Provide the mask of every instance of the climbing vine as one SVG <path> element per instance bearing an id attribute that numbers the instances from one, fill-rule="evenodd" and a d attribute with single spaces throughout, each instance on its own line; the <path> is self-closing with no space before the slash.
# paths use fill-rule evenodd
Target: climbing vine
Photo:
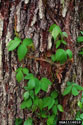
<path id="1" fill-rule="evenodd" d="M 55 84 L 48 79 L 49 78 L 43 77 L 40 79 L 39 79 L 33 75 L 35 74 L 30 73 L 29 69 L 22 66 L 23 67 L 19 67 L 16 71 L 16 79 L 18 82 L 19 83 L 24 80 L 26 84 L 24 87 L 24 91 L 25 91 L 23 95 L 23 100 L 20 106 L 20 107 L 22 110 L 26 109 L 31 113 L 31 117 L 24 121 L 24 125 L 30 125 L 34 124 L 34 120 L 34 116 L 36 117 L 40 119 L 41 118 L 45 119 L 47 125 L 53 125 L 57 124 L 58 116 L 59 112 L 64 112 L 63 106 L 59 103 L 58 97 L 59 95 L 59 91 L 56 89 L 53 90 L 51 85 Z M 19 61 L 22 62 L 22 61 L 25 57 L 31 59 L 42 61 L 43 61 L 50 64 L 51 65 L 57 66 L 59 63 L 59 67 L 58 66 L 56 70 L 56 71 L 59 70 L 60 65 L 61 66 L 65 65 L 67 63 L 72 60 L 73 56 L 72 51 L 69 49 L 62 49 L 64 48 L 68 48 L 63 46 L 67 46 L 67 42 L 65 40 L 66 37 L 68 37 L 66 32 L 62 32 L 60 27 L 54 23 L 51 27 L 50 25 L 49 31 L 51 34 L 53 38 L 56 49 L 55 53 L 54 53 L 49 57 L 51 58 L 40 58 L 33 56 L 29 56 L 31 49 L 35 50 L 34 44 L 32 39 L 30 38 L 26 38 L 23 40 L 22 41 L 19 37 L 15 37 L 14 40 L 11 40 L 8 45 L 8 47 L 7 45 L 8 51 L 12 51 L 16 49 L 17 49 L 17 53 Z M 83 87 L 73 82 L 67 82 L 67 86 L 62 94 L 64 96 L 68 94 L 73 94 L 71 95 L 76 96 L 80 93 L 79 92 L 83 90 Z M 20 118 L 16 118 L 15 123 L 15 125 L 21 125 L 23 124 L 23 120 Z M 59 76 L 57 71 L 56 75 L 59 80 L 60 82 L 61 76 L 61 75 Z M 78 42 L 79 42 L 81 38 L 78 38 Z M 40 94 L 43 93 L 43 95 Z M 34 115 L 33 117 L 33 113 Z"/>

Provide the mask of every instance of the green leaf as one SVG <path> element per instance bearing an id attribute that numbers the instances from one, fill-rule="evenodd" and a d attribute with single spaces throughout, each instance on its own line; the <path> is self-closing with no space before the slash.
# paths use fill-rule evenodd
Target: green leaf
<path id="1" fill-rule="evenodd" d="M 63 40 L 61 40 L 61 44 L 62 43 L 65 45 L 67 45 L 67 42 Z"/>
<path id="2" fill-rule="evenodd" d="M 68 37 L 68 34 L 66 32 L 62 32 L 62 36 L 64 37 Z"/>
<path id="3" fill-rule="evenodd" d="M 77 41 L 78 42 L 83 42 L 83 36 L 78 36 Z"/>
<path id="4" fill-rule="evenodd" d="M 30 108 L 32 105 L 32 100 L 30 99 L 26 101 L 23 101 L 21 104 L 21 109 Z"/>
<path id="5" fill-rule="evenodd" d="M 14 37 L 14 40 L 19 41 L 20 41 L 22 40 L 18 37 Z"/>
<path id="6" fill-rule="evenodd" d="M 54 104 L 55 102 L 55 100 L 51 97 L 47 97 L 43 98 L 43 108 L 48 107 L 48 110 L 50 110 Z"/>
<path id="7" fill-rule="evenodd" d="M 52 54 L 51 59 L 54 63 L 56 59 L 56 55 L 54 54 Z"/>
<path id="8" fill-rule="evenodd" d="M 43 100 L 41 99 L 39 99 L 38 103 L 38 107 L 40 108 L 41 111 L 43 108 Z"/>
<path id="9" fill-rule="evenodd" d="M 82 87 L 79 85 L 75 83 L 74 86 L 77 90 L 83 90 L 83 87 Z"/>
<path id="10" fill-rule="evenodd" d="M 23 124 L 23 120 L 20 118 L 16 118 L 15 123 L 15 125 L 22 125 Z"/>
<path id="11" fill-rule="evenodd" d="M 25 121 L 24 124 L 25 125 L 33 125 L 32 120 L 32 118 L 27 118 L 29 119 Z"/>
<path id="12" fill-rule="evenodd" d="M 56 101 L 52 98 L 51 97 L 51 101 L 49 105 L 48 106 L 48 110 L 50 110 L 53 106 L 55 102 Z"/>
<path id="13" fill-rule="evenodd" d="M 83 96 L 83 91 L 82 93 L 82 98 Z"/>
<path id="14" fill-rule="evenodd" d="M 25 55 L 26 57 L 27 51 L 27 47 L 25 45 L 21 44 L 18 48 L 17 52 L 19 61 L 22 61 L 20 60 L 24 59 Z"/>
<path id="15" fill-rule="evenodd" d="M 24 88 L 27 92 L 28 90 L 28 86 L 24 86 Z"/>
<path id="16" fill-rule="evenodd" d="M 58 96 L 58 92 L 56 90 L 52 92 L 51 95 L 52 98 L 57 98 Z"/>
<path id="17" fill-rule="evenodd" d="M 39 99 L 37 96 L 33 101 L 32 110 L 32 112 L 36 111 L 38 107 Z"/>
<path id="18" fill-rule="evenodd" d="M 22 81 L 24 76 L 23 75 L 23 74 L 21 70 L 16 74 L 16 79 L 19 83 L 20 82 Z"/>
<path id="19" fill-rule="evenodd" d="M 59 41 L 56 41 L 56 48 L 58 48 L 61 44 L 61 40 L 57 40 Z"/>
<path id="20" fill-rule="evenodd" d="M 29 80 L 29 79 L 33 79 L 34 77 L 32 73 L 27 74 L 24 78 L 24 79 Z"/>
<path id="21" fill-rule="evenodd" d="M 77 111 L 75 117 L 75 118 L 79 118 L 80 114 L 80 111 Z"/>
<path id="22" fill-rule="evenodd" d="M 83 55 L 83 51 L 80 51 L 79 54 L 82 55 Z"/>
<path id="23" fill-rule="evenodd" d="M 53 116 L 49 116 L 48 120 L 47 121 L 47 125 L 53 125 L 55 117 L 54 118 L 54 114 Z"/>
<path id="24" fill-rule="evenodd" d="M 45 111 L 42 111 L 41 114 L 42 119 L 43 118 L 47 118 L 47 115 Z"/>
<path id="25" fill-rule="evenodd" d="M 53 28 L 52 33 L 52 35 L 54 39 L 55 41 L 57 37 L 61 32 L 61 30 L 59 26 L 57 25 Z"/>
<path id="26" fill-rule="evenodd" d="M 55 105 L 52 109 L 52 110 L 55 116 L 56 114 L 57 116 L 57 106 Z"/>
<path id="27" fill-rule="evenodd" d="M 34 100 L 34 91 L 32 89 L 29 93 L 30 97 Z"/>
<path id="28" fill-rule="evenodd" d="M 36 104 L 35 106 L 33 103 L 32 108 L 32 112 L 35 112 L 37 109 L 38 108 Z"/>
<path id="29" fill-rule="evenodd" d="M 35 88 L 35 79 L 33 78 L 34 79 L 30 79 L 28 83 L 28 89 L 30 90 L 34 88 Z"/>
<path id="30" fill-rule="evenodd" d="M 26 100 L 25 102 L 24 100 L 21 104 L 20 108 L 23 109 L 25 109 L 27 104 Z"/>
<path id="31" fill-rule="evenodd" d="M 55 105 L 59 104 L 58 103 L 58 99 L 55 99 Z"/>
<path id="32" fill-rule="evenodd" d="M 49 85 L 53 84 L 46 78 L 44 77 L 40 80 L 41 88 L 43 91 L 47 91 L 48 87 L 48 85 Z"/>
<path id="33" fill-rule="evenodd" d="M 56 52 L 56 56 L 55 61 L 58 61 L 56 62 L 60 61 L 61 64 L 65 63 L 67 60 L 67 56 L 66 52 L 62 49 L 58 49 Z"/>
<path id="34" fill-rule="evenodd" d="M 29 98 L 29 92 L 27 92 L 29 91 L 25 92 L 23 96 L 25 101 L 26 100 Z"/>
<path id="35" fill-rule="evenodd" d="M 45 84 L 44 82 L 40 82 L 41 86 L 41 89 L 46 92 L 47 92 L 48 88 L 48 84 L 47 83 Z"/>
<path id="36" fill-rule="evenodd" d="M 54 24 L 50 26 L 49 30 L 51 33 L 56 26 L 56 24 Z"/>
<path id="37" fill-rule="evenodd" d="M 33 43 L 32 39 L 28 38 L 26 38 L 23 40 L 23 44 L 26 46 L 31 46 Z"/>
<path id="38" fill-rule="evenodd" d="M 71 84 L 70 86 L 66 87 L 63 93 L 63 97 L 64 96 L 70 93 L 72 89 L 72 88 Z"/>
<path id="39" fill-rule="evenodd" d="M 12 51 L 18 47 L 21 41 L 21 39 L 17 37 L 15 37 L 15 39 L 10 41 L 7 47 L 8 49 L 8 51 Z"/>
<path id="40" fill-rule="evenodd" d="M 34 105 L 38 106 L 39 100 L 39 98 L 37 96 L 34 100 Z"/>
<path id="41" fill-rule="evenodd" d="M 81 98 L 81 102 L 83 103 L 83 95 Z M 83 92 L 82 91 L 82 93 L 83 93 Z"/>
<path id="42" fill-rule="evenodd" d="M 29 72 L 30 71 L 26 68 L 24 68 L 22 69 L 23 73 L 27 75 Z"/>
<path id="43" fill-rule="evenodd" d="M 69 82 L 68 80 L 67 85 L 68 86 L 69 86 L 73 84 L 73 82 Z"/>
<path id="44" fill-rule="evenodd" d="M 10 40 L 7 46 L 8 49 L 14 42 L 14 40 Z"/>
<path id="45" fill-rule="evenodd" d="M 51 85 L 52 84 L 49 79 L 48 79 L 45 77 L 44 76 L 41 80 L 41 82 L 43 82 L 49 85 Z"/>
<path id="46" fill-rule="evenodd" d="M 81 115 L 80 113 L 80 117 L 83 121 L 83 112 Z"/>
<path id="47" fill-rule="evenodd" d="M 77 96 L 79 94 L 78 90 L 74 87 L 72 87 L 72 95 Z"/>
<path id="48" fill-rule="evenodd" d="M 76 120 L 82 120 L 80 118 L 76 118 Z"/>
<path id="49" fill-rule="evenodd" d="M 32 106 L 32 100 L 30 99 L 26 101 L 26 104 L 27 102 L 26 107 L 29 108 Z"/>
<path id="50" fill-rule="evenodd" d="M 82 110 L 83 107 L 81 102 L 79 101 L 78 100 L 78 105 Z"/>
<path id="51" fill-rule="evenodd" d="M 82 35 L 83 35 L 83 31 L 80 31 Z"/>
<path id="52" fill-rule="evenodd" d="M 69 49 L 67 49 L 66 52 L 70 59 L 72 58 L 72 51 Z"/>
<path id="53" fill-rule="evenodd" d="M 58 104 L 57 107 L 60 112 L 64 112 L 62 105 Z"/>
<path id="54" fill-rule="evenodd" d="M 39 80 L 36 78 L 35 81 L 35 94 L 38 94 L 41 88 Z"/>
<path id="55" fill-rule="evenodd" d="M 43 100 L 43 108 L 48 107 L 50 105 L 51 101 L 51 97 L 44 97 Z"/>
<path id="56" fill-rule="evenodd" d="M 17 72 L 22 71 L 22 69 L 24 68 L 20 67 L 15 71 Z"/>

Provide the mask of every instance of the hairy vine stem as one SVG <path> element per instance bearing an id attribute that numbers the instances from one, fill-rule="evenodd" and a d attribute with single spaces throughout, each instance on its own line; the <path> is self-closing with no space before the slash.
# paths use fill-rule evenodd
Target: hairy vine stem
<path id="1" fill-rule="evenodd" d="M 27 58 L 36 60 L 37 61 L 42 61 L 50 64 L 56 66 L 56 68 L 58 68 L 65 65 L 66 64 L 71 61 L 72 63 L 73 61 L 73 59 L 70 60 L 69 58 L 68 61 L 64 64 L 55 63 L 49 60 L 42 58 L 31 56 L 27 56 Z"/>
<path id="2" fill-rule="evenodd" d="M 46 62 L 52 65 L 56 65 L 56 64 L 49 60 L 47 60 L 43 58 L 36 57 L 32 56 L 26 56 L 30 59 L 33 59 L 37 61 L 41 61 Z"/>

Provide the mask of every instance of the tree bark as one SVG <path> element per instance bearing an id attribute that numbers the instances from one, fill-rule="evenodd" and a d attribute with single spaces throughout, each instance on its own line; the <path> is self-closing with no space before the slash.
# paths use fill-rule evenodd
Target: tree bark
<path id="1" fill-rule="evenodd" d="M 20 66 L 28 67 L 30 71 L 31 72 L 35 74 L 38 78 L 40 78 L 44 76 L 48 78 L 49 78 L 52 82 L 54 78 L 54 87 L 58 89 L 60 93 L 64 90 L 67 81 L 72 81 L 77 83 L 83 86 L 83 62 L 82 58 L 78 56 L 78 47 L 76 41 L 78 35 L 80 30 L 83 30 L 83 25 L 82 23 L 83 17 L 81 16 L 83 8 L 81 5 L 82 5 L 82 0 L 76 1 L 78 0 L 67 0 L 62 4 L 60 0 L 18 0 L 12 1 L 6 0 L 1 0 L 0 5 L 0 125 L 14 125 L 15 119 L 19 117 L 25 119 L 27 119 L 28 115 L 27 111 L 24 111 L 20 109 L 20 105 L 22 101 L 22 95 L 24 91 L 23 86 L 24 88 L 24 81 L 21 82 L 23 83 L 18 84 L 15 77 L 15 73 L 16 69 Z M 48 32 L 50 25 L 55 23 L 58 24 L 61 28 L 62 30 L 67 32 L 68 34 L 68 38 L 66 39 L 68 44 L 67 48 L 71 49 L 73 53 L 73 62 L 72 62 L 63 68 L 62 72 L 62 79 L 60 84 L 57 78 L 58 77 L 53 78 L 51 74 L 57 72 L 53 70 L 56 68 L 51 66 L 50 64 L 43 61 L 36 61 L 27 57 L 22 63 L 19 62 L 17 56 L 16 51 L 12 52 L 8 52 L 7 48 L 6 47 L 9 41 L 14 38 L 15 34 L 15 30 L 18 33 L 21 39 L 28 38 L 32 38 L 35 45 L 35 49 L 34 53 L 30 52 L 29 56 L 34 56 L 40 58 L 44 58 L 50 55 L 56 51 L 54 45 L 52 38 L 49 32 Z M 59 100 L 63 105 L 64 109 L 64 113 L 60 114 L 59 117 L 60 121 L 61 119 L 65 120 L 70 119 L 70 120 L 74 119 L 77 109 L 77 100 L 80 98 L 81 94 L 77 97 L 69 96 L 61 98 L 59 96 Z M 38 125 L 40 124 L 39 122 Z"/>

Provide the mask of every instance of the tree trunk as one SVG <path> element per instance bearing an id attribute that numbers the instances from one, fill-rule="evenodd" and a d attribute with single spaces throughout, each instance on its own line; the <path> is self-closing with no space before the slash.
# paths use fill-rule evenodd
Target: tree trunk
<path id="1" fill-rule="evenodd" d="M 31 72 L 35 74 L 38 78 L 40 78 L 44 76 L 48 78 L 52 81 L 54 80 L 54 87 L 57 88 L 60 93 L 64 90 L 67 81 L 72 81 L 77 83 L 83 86 L 83 60 L 78 55 L 78 47 L 76 41 L 78 35 L 80 30 L 83 30 L 83 25 L 82 23 L 83 17 L 81 16 L 83 8 L 82 5 L 82 0 L 76 1 L 78 0 L 66 0 L 62 5 L 61 0 L 20 0 L 12 1 L 6 0 L 1 0 L 0 5 L 0 59 L 0 125 L 14 125 L 15 119 L 19 117 L 25 119 L 27 119 L 28 115 L 27 111 L 24 111 L 20 109 L 20 105 L 22 101 L 23 100 L 22 95 L 24 91 L 23 86 L 24 88 L 24 82 L 18 84 L 15 77 L 15 72 L 17 68 L 17 67 L 21 66 L 28 67 L 30 71 Z M 36 61 L 28 58 L 28 56 L 21 64 L 18 60 L 17 56 L 16 51 L 12 52 L 8 52 L 6 46 L 10 40 L 14 38 L 15 34 L 15 30 L 18 33 L 21 39 L 28 38 L 32 38 L 36 48 L 34 52 L 30 52 L 30 55 L 35 57 L 44 58 L 50 55 L 55 52 L 55 49 L 53 41 L 51 36 L 48 30 L 50 26 L 55 23 L 58 24 L 61 28 L 62 30 L 67 32 L 68 36 L 67 41 L 68 45 L 67 47 L 71 49 L 73 53 L 73 62 L 72 62 L 62 70 L 62 79 L 60 83 L 59 82 L 56 76 L 54 79 L 52 76 L 52 72 L 56 74 L 56 71 L 54 71 L 55 67 L 50 67 L 52 66 L 48 63 L 41 61 Z M 60 114 L 59 117 L 60 121 L 61 119 L 65 120 L 70 119 L 70 120 L 74 119 L 77 109 L 77 100 L 80 98 L 81 94 L 77 97 L 69 96 L 61 98 L 59 96 L 59 100 L 63 105 L 64 109 L 64 113 Z M 34 125 L 40 124 L 40 122 Z"/>

